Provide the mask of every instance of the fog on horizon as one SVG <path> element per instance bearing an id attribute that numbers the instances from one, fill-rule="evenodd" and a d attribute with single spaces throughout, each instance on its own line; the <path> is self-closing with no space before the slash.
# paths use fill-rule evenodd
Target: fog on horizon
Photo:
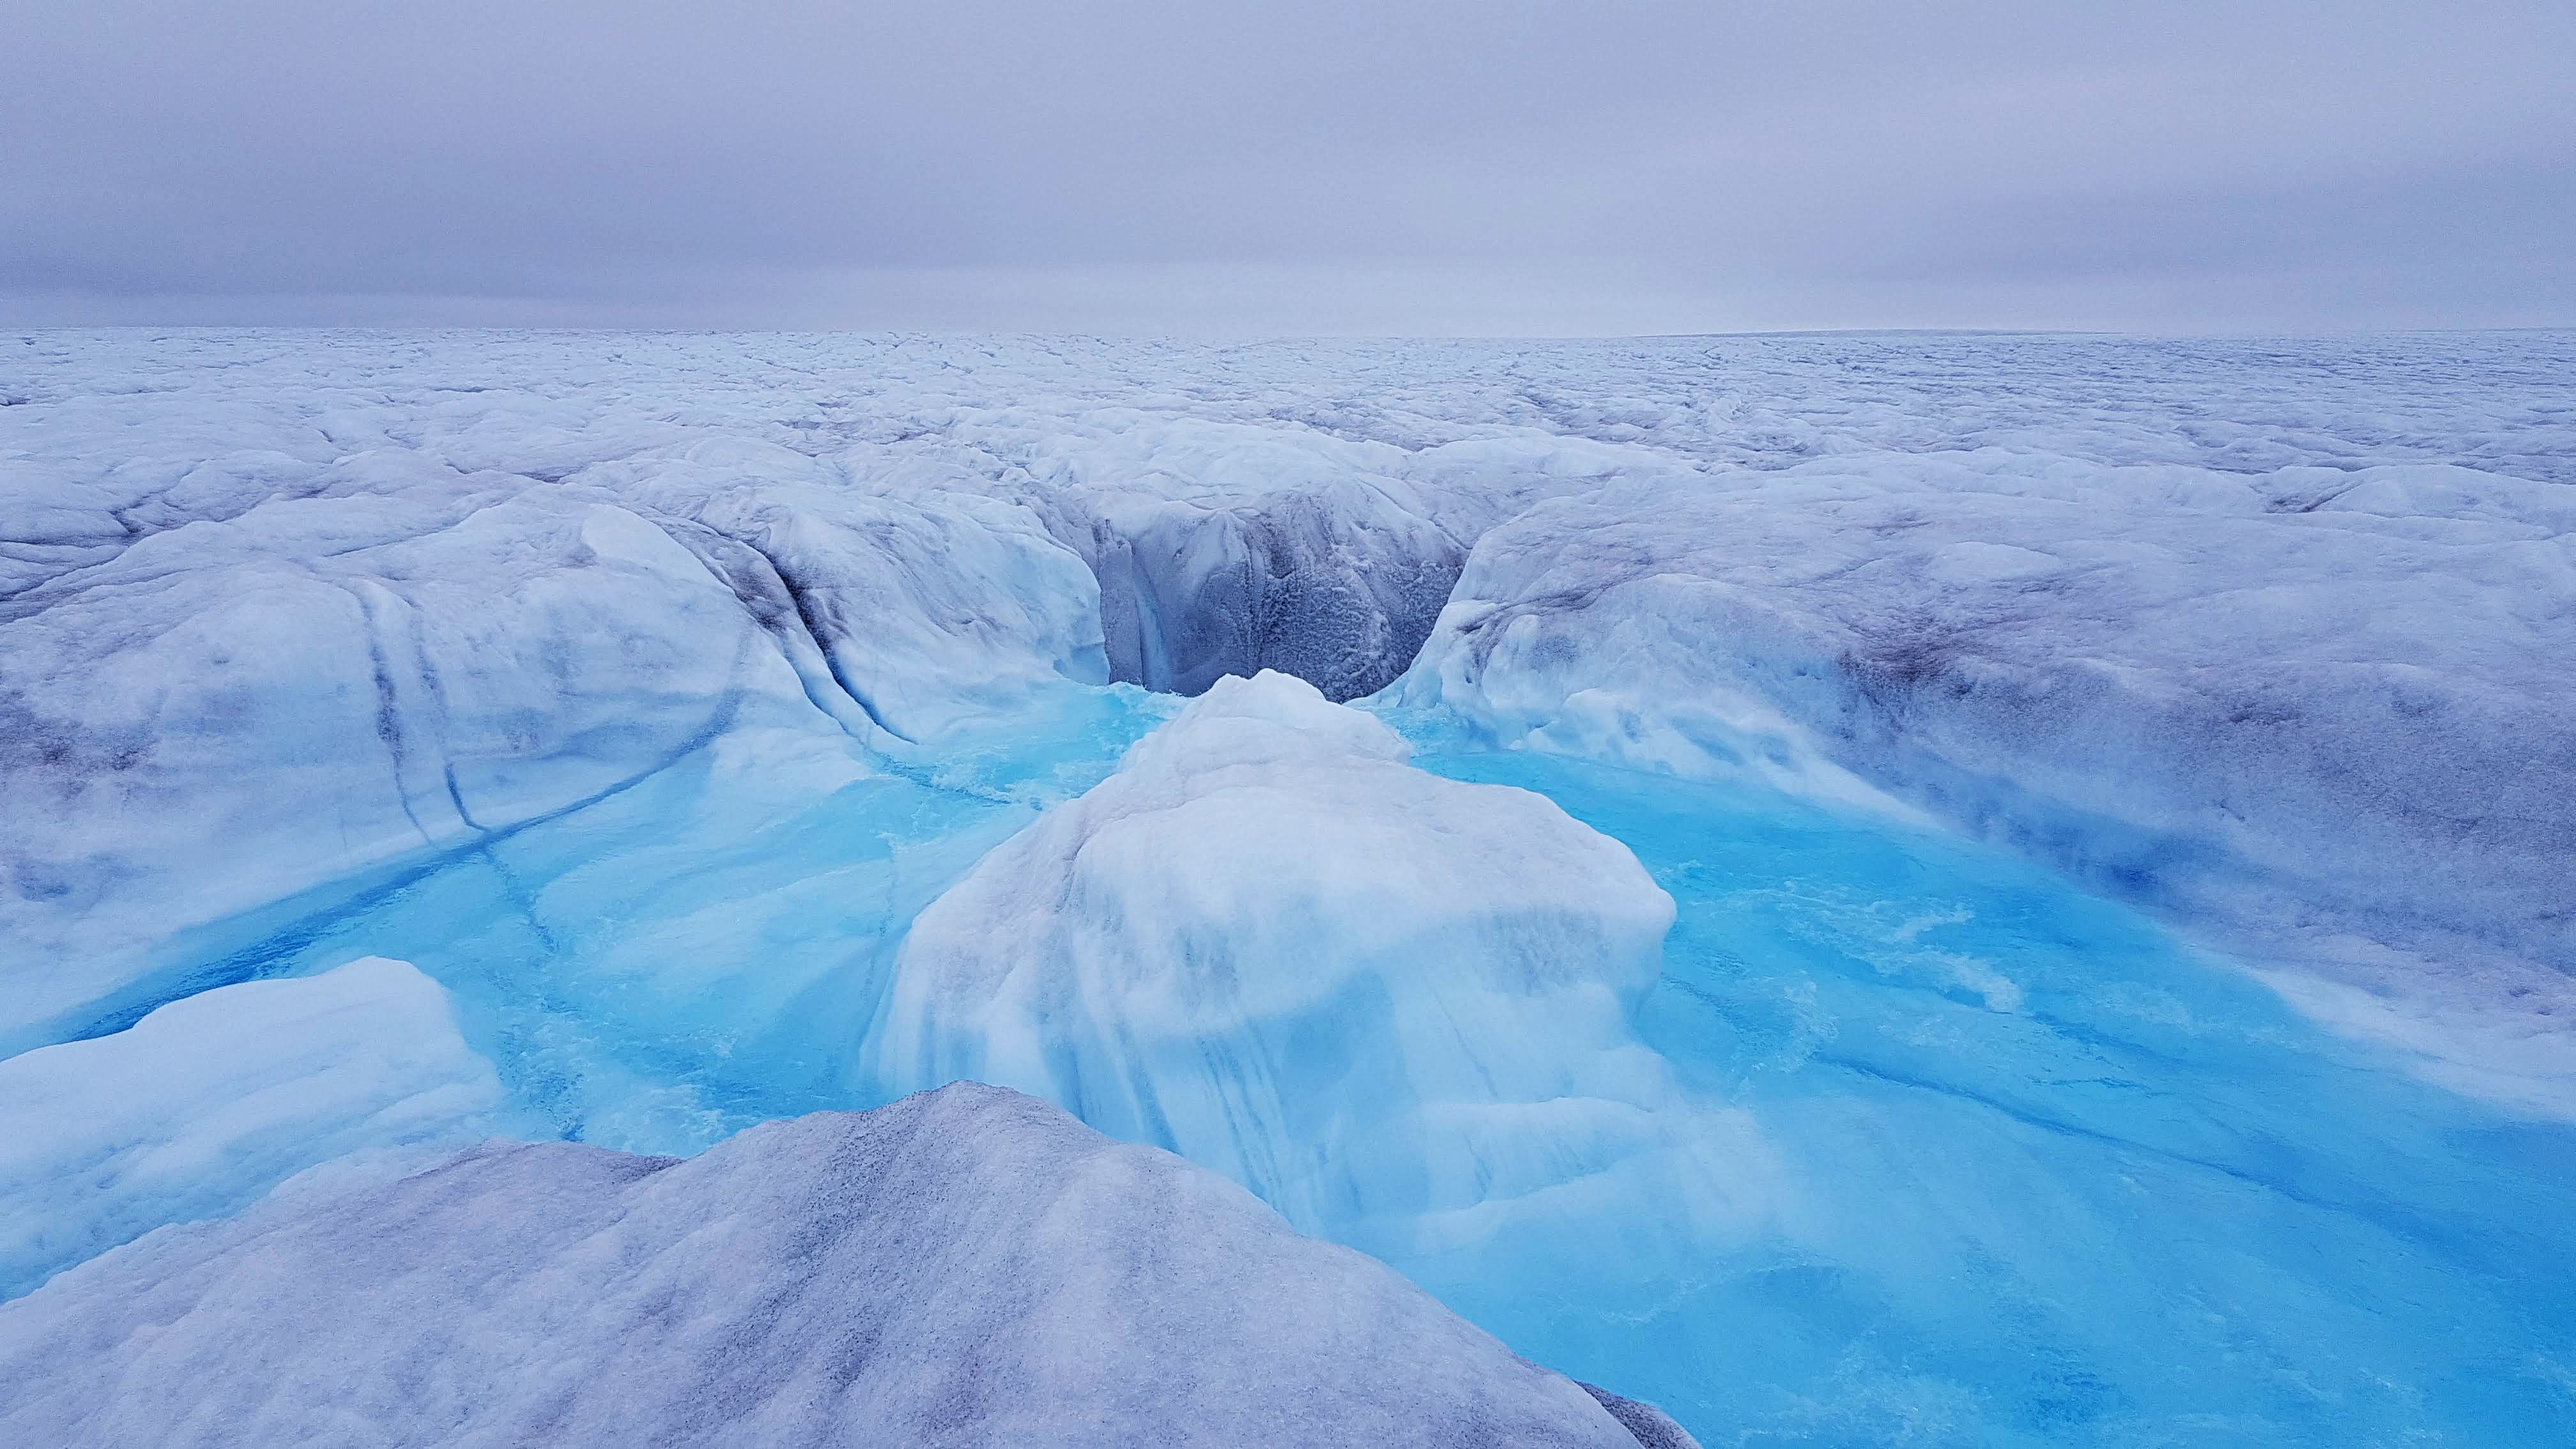
<path id="1" fill-rule="evenodd" d="M 348 0 L 0 0 L 0 324 L 530 324 L 1312 334 L 1577 335 L 1826 327 L 2052 327 L 2225 332 L 2576 324 L 2576 5 L 2557 0 L 2080 6 L 1987 0 L 1729 4 L 1319 0 L 1258 7 L 969 0 L 933 7 L 757 0 L 735 5 Z"/>

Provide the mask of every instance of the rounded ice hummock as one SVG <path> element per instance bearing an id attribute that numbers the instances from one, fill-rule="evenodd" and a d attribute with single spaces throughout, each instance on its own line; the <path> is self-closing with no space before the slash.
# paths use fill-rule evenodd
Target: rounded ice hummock
<path id="1" fill-rule="evenodd" d="M 1226 679 L 1130 752 L 1115 775 L 1000 846 L 914 922 L 866 1056 L 891 1089 L 975 1078 L 1047 1096 L 1111 1135 L 1163 1145 L 1244 1182 L 1305 1228 L 1397 1253 L 1467 1236 L 1505 1205 L 1615 1173 L 1683 1171 L 1709 1139 L 1707 1117 L 1677 1093 L 1664 1061 L 1632 1036 L 1629 1009 L 1655 979 L 1674 906 L 1627 850 L 1533 792 L 1447 780 L 1411 767 L 1407 743 L 1373 715 L 1330 703 L 1305 681 L 1270 672 Z M 1725 1190 L 1699 1183 L 1690 1201 L 1721 1201 Z"/>

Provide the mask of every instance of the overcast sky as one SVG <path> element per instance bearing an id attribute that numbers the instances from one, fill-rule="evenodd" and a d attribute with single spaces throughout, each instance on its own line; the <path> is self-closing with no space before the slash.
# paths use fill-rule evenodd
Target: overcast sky
<path id="1" fill-rule="evenodd" d="M 335 322 L 864 327 L 1199 333 L 1601 334 L 1863 326 L 2101 327 L 2220 332 L 2576 322 L 2576 0 L 1724 3 L 1233 0 L 597 3 L 581 0 L 0 0 L 0 322 Z"/>

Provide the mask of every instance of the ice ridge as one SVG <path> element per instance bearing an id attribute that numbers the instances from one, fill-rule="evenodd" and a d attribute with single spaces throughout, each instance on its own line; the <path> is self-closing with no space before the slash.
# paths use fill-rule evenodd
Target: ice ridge
<path id="1" fill-rule="evenodd" d="M 1236 1186 L 1157 1150 L 1114 1144 L 1045 1104 L 995 1088 L 962 1084 L 861 1114 L 822 1114 L 752 1129 L 692 1160 L 642 1157 L 568 1144 L 490 1144 L 410 1175 L 286 1192 L 234 1221 L 167 1230 L 76 1269 L 0 1311 L 0 1438 L 51 1445 L 553 1444 L 1278 1445 L 1626 1446 L 1690 1442 L 1666 1421 L 1520 1359 L 1370 1258 L 1301 1236 Z"/>

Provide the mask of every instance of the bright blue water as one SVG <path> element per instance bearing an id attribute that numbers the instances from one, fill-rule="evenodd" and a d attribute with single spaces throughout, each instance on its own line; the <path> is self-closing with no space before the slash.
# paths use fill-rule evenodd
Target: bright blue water
<path id="1" fill-rule="evenodd" d="M 1106 775 L 1125 748 L 1171 714 L 1179 702 L 1123 686 L 1058 691 L 1006 733 L 948 739 L 934 763 L 871 759 L 869 776 L 820 795 L 722 774 L 703 751 L 585 809 L 423 861 L 400 862 L 364 888 L 316 891 L 182 946 L 208 967 L 183 962 L 164 975 L 197 990 L 255 976 L 307 975 L 371 953 L 409 960 L 451 989 L 468 1041 L 495 1062 L 534 1131 L 640 1152 L 693 1153 L 759 1121 L 881 1101 L 850 1067 L 904 925 L 996 843 Z"/>
<path id="2" fill-rule="evenodd" d="M 1749 1114 L 1769 1157 L 1743 1166 L 1771 1215 L 1726 1240 L 1673 1244 L 1670 1203 L 1633 1202 L 1525 1222 L 1478 1248 L 1399 1266 L 1529 1357 L 1666 1405 L 1711 1444 L 2565 1445 L 2576 1435 L 2576 1129 L 2515 1121 L 2408 1079 L 2303 1021 L 2258 985 L 2130 913 L 1977 847 L 1756 792 L 1467 746 L 1421 721 L 1406 721 L 1440 774 L 1536 789 L 1632 848 L 1681 906 L 1663 977 L 1637 1024 L 1696 1092 Z M 369 951 L 412 959 L 456 992 L 469 1029 L 541 1129 L 630 1149 L 692 1151 L 754 1120 L 877 1100 L 849 1066 L 904 923 L 996 841 L 1100 777 L 1171 702 L 1115 690 L 1071 692 L 1016 729 L 809 800 L 753 791 L 692 761 L 576 814 L 394 873 L 372 890 L 281 908 L 290 925 L 222 952 L 232 975 L 315 971 Z"/>
<path id="3" fill-rule="evenodd" d="M 1980 848 L 1733 787 L 1702 786 L 1522 753 L 1448 753 L 1418 761 L 1444 775 L 1534 788 L 1633 848 L 1681 907 L 1664 974 L 1639 1026 L 1702 1090 L 1749 1110 L 1782 1161 L 1786 1198 L 1775 1233 L 1632 1283 L 1599 1244 L 1614 1225 L 1570 1223 L 1515 1250 L 1557 1270 L 1533 1293 L 1525 1275 L 1470 1261 L 1417 1267 L 1417 1277 L 1530 1356 L 1664 1402 L 1713 1444 L 2576 1445 L 2576 1128 L 2521 1123 L 2391 1072 L 2369 1052 L 2326 1036 L 2244 975 L 2192 951 L 2138 916 Z"/>

